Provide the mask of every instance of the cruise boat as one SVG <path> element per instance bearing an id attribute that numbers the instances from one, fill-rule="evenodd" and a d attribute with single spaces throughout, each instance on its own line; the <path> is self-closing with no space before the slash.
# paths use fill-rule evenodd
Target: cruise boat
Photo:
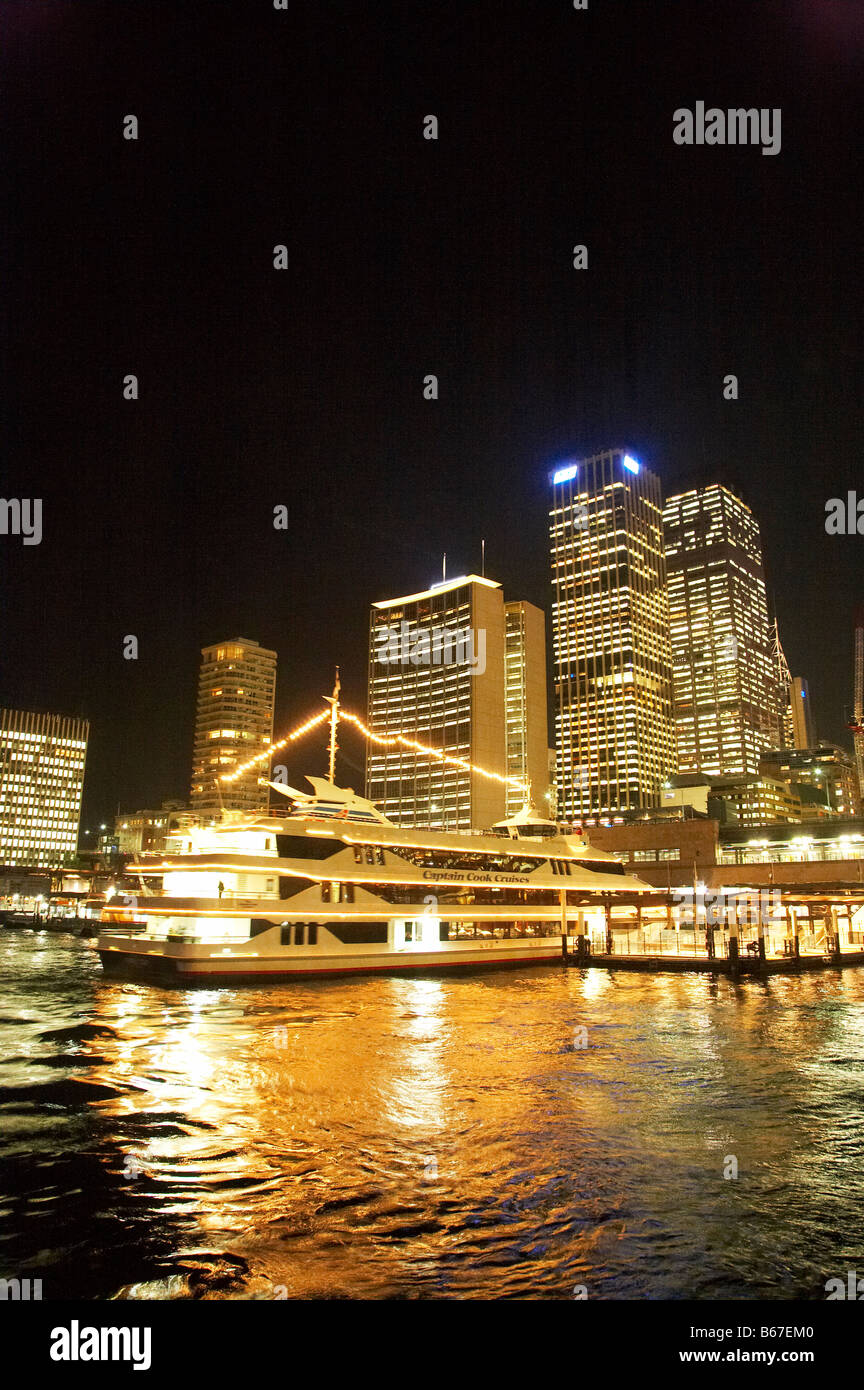
<path id="1" fill-rule="evenodd" d="M 106 972 L 205 982 L 522 966 L 561 961 L 563 936 L 571 939 L 602 923 L 605 904 L 623 894 L 656 892 L 629 873 L 613 855 L 591 847 L 575 829 L 546 820 L 529 806 L 481 834 L 400 827 L 387 820 L 373 803 L 321 777 L 308 777 L 312 794 L 270 783 L 292 800 L 286 814 L 259 816 L 225 810 L 217 824 L 184 828 L 161 858 L 143 856 L 126 870 L 142 884 L 137 897 L 116 897 L 105 907 L 96 946 Z"/>

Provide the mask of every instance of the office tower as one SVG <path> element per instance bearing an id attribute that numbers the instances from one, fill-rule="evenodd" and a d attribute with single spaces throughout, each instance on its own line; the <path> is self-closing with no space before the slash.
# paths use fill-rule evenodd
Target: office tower
<path id="1" fill-rule="evenodd" d="M 671 704 L 671 670 L 660 486 L 657 477 L 630 455 L 616 448 L 563 466 L 553 473 L 550 519 L 559 807 L 566 819 L 609 813 L 618 814 L 659 806 L 663 781 L 676 770 Z"/>
<path id="2" fill-rule="evenodd" d="M 790 702 L 794 749 L 812 749 L 817 741 L 813 722 L 808 682 L 804 678 L 794 677 L 791 685 Z"/>
<path id="3" fill-rule="evenodd" d="M 0 864 L 58 867 L 77 850 L 81 802 L 89 729 L 88 720 L 0 708 Z"/>
<path id="4" fill-rule="evenodd" d="M 203 648 L 200 668 L 190 798 L 192 810 L 203 816 L 217 815 L 222 808 L 265 813 L 269 806 L 268 764 L 258 764 L 229 784 L 218 779 L 265 749 L 272 742 L 277 653 L 260 647 L 258 642 L 238 637 Z"/>
<path id="5" fill-rule="evenodd" d="M 524 787 L 529 787 L 532 802 L 546 815 L 554 814 L 554 807 L 550 803 L 550 789 L 554 781 L 549 775 L 545 619 L 543 611 L 526 601 L 505 602 L 505 676 L 506 770 L 508 777 L 519 779 L 518 783 L 510 782 L 506 790 L 506 809 L 508 816 L 519 810 L 525 799 Z"/>
<path id="6" fill-rule="evenodd" d="M 749 508 L 725 486 L 714 484 L 670 497 L 665 504 L 664 519 L 672 649 L 674 713 L 680 773 L 698 772 L 713 776 L 756 776 L 762 752 L 780 743 L 777 668 L 768 617 L 759 527 Z"/>
<path id="7" fill-rule="evenodd" d="M 373 603 L 370 620 L 368 726 L 378 736 L 402 735 L 497 775 L 493 781 L 469 769 L 451 766 L 396 744 L 387 747 L 368 741 L 366 793 L 394 823 L 456 830 L 488 827 L 505 815 L 505 614 L 501 585 L 471 574 L 438 584 L 420 593 Z"/>

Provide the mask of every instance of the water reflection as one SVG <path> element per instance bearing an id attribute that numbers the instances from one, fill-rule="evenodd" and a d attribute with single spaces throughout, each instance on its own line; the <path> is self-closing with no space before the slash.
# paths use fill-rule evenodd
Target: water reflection
<path id="1" fill-rule="evenodd" d="M 134 1285 L 143 1296 L 274 1297 L 570 1297 L 577 1282 L 598 1298 L 819 1297 L 826 1278 L 861 1259 L 864 973 L 775 978 L 766 982 L 543 969 L 454 979 L 366 979 L 241 990 L 176 991 L 104 980 L 92 951 L 66 938 L 34 943 L 0 936 L 3 987 L 0 1188 L 2 1272 L 42 1276 L 45 1296 L 105 1297 Z M 738 1180 L 723 1178 L 730 1157 L 738 1164 Z"/>

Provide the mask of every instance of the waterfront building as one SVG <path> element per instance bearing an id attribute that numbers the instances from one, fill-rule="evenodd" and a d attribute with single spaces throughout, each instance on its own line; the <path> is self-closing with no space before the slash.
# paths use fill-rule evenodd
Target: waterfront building
<path id="1" fill-rule="evenodd" d="M 4 708 L 0 710 L 0 863 L 11 867 L 29 865 L 48 868 L 61 866 L 66 858 L 77 851 L 81 801 L 90 723 L 85 719 Z"/>
<path id="2" fill-rule="evenodd" d="M 793 782 L 765 773 L 745 778 L 722 778 L 713 780 L 708 801 L 709 813 L 716 814 L 720 822 L 748 826 L 785 822 L 798 823 L 805 820 L 835 817 L 837 813 L 827 804 L 823 789 L 813 784 Z"/>
<path id="3" fill-rule="evenodd" d="M 519 780 L 508 783 L 505 795 L 506 816 L 520 810 L 525 798 L 524 788 L 530 788 L 531 799 L 546 814 L 550 814 L 551 780 L 548 773 L 548 736 L 545 616 L 541 609 L 524 600 L 505 602 L 505 728 L 506 750 L 505 767 L 508 777 Z"/>
<path id="4" fill-rule="evenodd" d="M 720 829 L 719 863 L 725 865 L 777 865 L 826 866 L 820 876 L 828 883 L 835 874 L 838 882 L 848 878 L 864 887 L 864 822 L 859 818 L 853 821 L 821 820 L 810 823 L 805 827 L 789 823 L 769 824 L 753 828 L 727 826 Z M 808 869 L 802 868 L 797 874 L 786 876 L 801 879 L 807 876 Z"/>
<path id="5" fill-rule="evenodd" d="M 745 778 L 758 775 L 760 755 L 780 742 L 777 667 L 768 615 L 759 527 L 749 507 L 723 485 L 715 484 L 670 496 L 663 509 L 672 652 L 674 715 L 680 773 L 702 773 L 712 777 L 739 776 Z"/>
<path id="6" fill-rule="evenodd" d="M 656 887 L 675 886 L 693 887 L 701 881 L 713 887 L 753 884 L 758 886 L 808 883 L 821 883 L 829 887 L 846 884 L 864 892 L 864 820 L 818 819 L 807 823 L 784 821 L 750 825 L 729 822 L 721 824 L 715 817 L 692 815 L 678 819 L 652 814 L 625 824 L 599 824 L 584 831 L 592 846 L 616 854 L 634 873 Z"/>
<path id="7" fill-rule="evenodd" d="M 553 474 L 550 519 L 556 719 L 557 778 L 560 811 L 568 821 L 659 806 L 663 783 L 676 769 L 671 697 L 671 661 L 660 485 L 658 477 L 622 449 L 614 449 L 558 467 Z"/>
<path id="8" fill-rule="evenodd" d="M 472 765 L 461 769 L 399 745 L 382 746 L 370 739 L 367 760 L 366 794 L 394 824 L 465 830 L 490 826 L 523 801 L 528 782 L 534 794 L 547 790 L 546 750 L 545 649 L 543 614 L 534 606 L 520 601 L 505 605 L 500 583 L 472 574 L 436 584 L 421 592 L 372 604 L 369 645 L 368 726 L 375 735 L 387 738 L 400 734 Z M 479 767 L 496 775 L 492 780 L 471 769 Z M 508 795 L 507 775 L 518 779 Z"/>
<path id="9" fill-rule="evenodd" d="M 820 790 L 821 797 L 836 814 L 842 817 L 855 817 L 861 814 L 861 808 L 855 760 L 844 748 L 823 742 L 817 745 L 769 750 L 762 754 L 760 770 L 769 775 L 782 778 L 789 782 L 812 785 Z"/>
<path id="10" fill-rule="evenodd" d="M 117 814 L 114 825 L 114 838 L 118 853 L 134 855 L 165 852 L 167 837 L 186 822 L 189 816 L 189 807 L 179 800 L 167 800 L 157 809 L 145 809 Z"/>
<path id="11" fill-rule="evenodd" d="M 191 808 L 200 815 L 217 815 L 222 808 L 265 813 L 269 807 L 268 766 L 260 763 L 229 784 L 219 779 L 261 752 L 272 742 L 277 654 L 249 639 L 237 637 L 202 648 L 201 654 L 190 797 Z"/>

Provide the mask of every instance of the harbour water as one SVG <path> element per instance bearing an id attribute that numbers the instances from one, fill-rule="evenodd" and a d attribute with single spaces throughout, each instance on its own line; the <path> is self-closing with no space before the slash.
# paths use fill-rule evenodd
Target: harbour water
<path id="1" fill-rule="evenodd" d="M 73 938 L 3 931 L 0 939 L 0 1276 L 42 1279 L 42 1299 L 138 1297 L 554 1299 L 820 1299 L 827 1279 L 864 1265 L 864 970 L 739 981 L 695 975 L 645 975 L 545 968 L 453 978 L 368 978 L 225 990 L 175 989 L 104 980 L 95 951 Z"/>

